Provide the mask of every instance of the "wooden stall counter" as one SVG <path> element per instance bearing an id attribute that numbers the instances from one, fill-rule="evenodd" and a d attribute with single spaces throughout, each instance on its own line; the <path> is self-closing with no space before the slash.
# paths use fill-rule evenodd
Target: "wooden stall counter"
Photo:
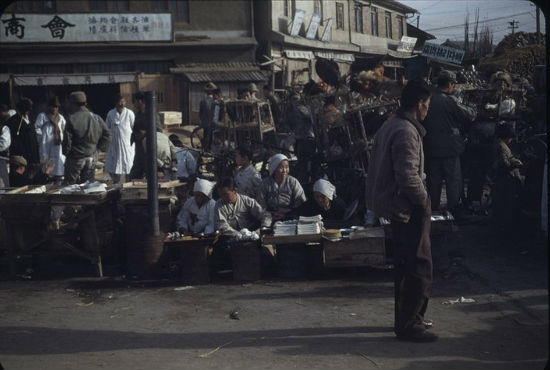
<path id="1" fill-rule="evenodd" d="M 356 231 L 354 236 L 352 233 L 349 238 L 343 238 L 331 239 L 323 237 L 324 262 L 326 267 L 341 267 L 382 266 L 386 264 L 385 241 L 384 227 L 377 227 Z"/>
<path id="2" fill-rule="evenodd" d="M 24 251 L 30 251 L 42 245 L 54 245 L 88 260 L 97 266 L 98 277 L 103 277 L 101 257 L 101 241 L 100 236 L 107 232 L 98 228 L 98 224 L 110 224 L 113 228 L 116 211 L 116 202 L 120 196 L 120 186 L 107 187 L 105 191 L 91 193 L 77 192 L 64 194 L 60 192 L 61 186 L 42 185 L 40 186 L 26 186 L 15 189 L 3 194 L 0 198 L 0 213 L 6 224 L 6 236 L 5 244 L 7 252 L 10 276 L 15 277 L 17 253 Z M 80 206 L 79 211 L 74 214 L 68 224 L 78 231 L 80 237 L 74 243 L 61 239 L 56 230 L 50 227 L 51 221 L 50 213 L 54 206 L 62 207 L 67 206 Z"/>
<path id="3" fill-rule="evenodd" d="M 177 248 L 179 249 L 182 262 L 182 277 L 185 282 L 192 284 L 205 284 L 210 282 L 210 276 L 208 260 L 209 250 L 217 239 L 217 236 L 211 236 L 202 238 L 191 236 L 184 236 L 177 239 L 165 239 L 164 244 L 165 248 Z"/>

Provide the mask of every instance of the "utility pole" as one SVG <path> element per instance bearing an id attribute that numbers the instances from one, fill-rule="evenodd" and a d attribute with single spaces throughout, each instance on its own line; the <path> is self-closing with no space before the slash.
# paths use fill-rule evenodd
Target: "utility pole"
<path id="1" fill-rule="evenodd" d="M 512 36 L 515 32 L 515 30 L 518 26 L 519 22 L 515 20 L 514 20 L 510 22 L 508 22 L 510 26 L 507 28 L 510 28 L 512 31 Z"/>
<path id="2" fill-rule="evenodd" d="M 540 44 L 540 35 L 541 37 L 540 30 L 540 7 L 539 9 L 538 5 L 535 5 L 537 9 L 536 16 L 537 14 L 537 43 Z"/>

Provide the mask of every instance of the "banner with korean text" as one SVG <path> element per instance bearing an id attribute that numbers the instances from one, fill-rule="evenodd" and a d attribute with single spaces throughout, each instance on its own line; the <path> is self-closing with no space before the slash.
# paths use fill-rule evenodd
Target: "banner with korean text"
<path id="1" fill-rule="evenodd" d="M 30 43 L 43 42 L 64 43 L 87 42 L 137 42 L 160 41 L 172 41 L 173 37 L 172 26 L 172 15 L 168 13 L 154 13 L 140 14 L 124 13 L 48 14 L 22 14 L 4 13 L 0 18 L 0 43 Z"/>

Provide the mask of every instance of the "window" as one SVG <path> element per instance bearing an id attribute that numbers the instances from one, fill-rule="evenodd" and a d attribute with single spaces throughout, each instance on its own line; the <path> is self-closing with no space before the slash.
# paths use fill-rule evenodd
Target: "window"
<path id="1" fill-rule="evenodd" d="M 344 4 L 339 2 L 337 2 L 336 5 L 336 29 L 344 29 Z"/>
<path id="2" fill-rule="evenodd" d="M 323 22 L 323 15 L 322 0 L 314 0 L 314 8 L 313 12 L 319 15 L 321 19 L 320 23 L 322 26 Z"/>
<path id="3" fill-rule="evenodd" d="M 401 16 L 397 16 L 397 21 L 398 39 L 401 40 L 402 38 L 402 37 L 404 34 L 403 25 L 404 27 L 403 17 Z"/>
<path id="4" fill-rule="evenodd" d="M 361 4 L 355 3 L 354 11 L 355 19 L 355 32 L 362 33 L 363 33 L 363 12 Z"/>
<path id="5" fill-rule="evenodd" d="M 188 0 L 151 0 L 151 11 L 156 12 L 170 12 L 174 14 L 174 20 L 177 22 L 189 22 L 189 5 Z"/>
<path id="6" fill-rule="evenodd" d="M 378 17 L 377 8 L 372 7 L 371 10 L 371 24 L 372 32 L 371 32 L 373 36 L 378 36 Z"/>
<path id="7" fill-rule="evenodd" d="M 284 0 L 284 15 L 287 17 L 289 17 L 289 5 L 288 1 L 290 0 Z"/>
<path id="8" fill-rule="evenodd" d="M 120 12 L 126 12 L 130 11 L 129 0 L 117 0 L 115 1 L 111 1 L 109 2 L 110 8 L 111 11 Z"/>
<path id="9" fill-rule="evenodd" d="M 389 12 L 385 12 L 385 22 L 386 34 L 386 38 L 392 39 L 392 28 L 391 13 Z"/>
<path id="10" fill-rule="evenodd" d="M 89 0 L 88 5 L 89 12 L 90 11 L 107 11 L 108 9 L 107 0 Z"/>
<path id="11" fill-rule="evenodd" d="M 56 11 L 56 5 L 55 0 L 20 0 L 15 2 L 16 11 L 29 12 L 52 12 Z"/>

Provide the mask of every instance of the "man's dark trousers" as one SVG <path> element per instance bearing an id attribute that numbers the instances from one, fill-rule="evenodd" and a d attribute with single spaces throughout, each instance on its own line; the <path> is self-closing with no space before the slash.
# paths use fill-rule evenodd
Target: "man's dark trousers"
<path id="1" fill-rule="evenodd" d="M 432 203 L 432 210 L 436 211 L 439 210 L 443 179 L 445 181 L 446 187 L 447 209 L 452 210 L 457 206 L 462 193 L 461 189 L 462 183 L 462 174 L 461 170 L 460 157 L 457 156 L 438 158 L 430 157 L 426 159 L 426 181 L 428 190 Z"/>
<path id="2" fill-rule="evenodd" d="M 409 222 L 405 223 L 392 220 L 391 225 L 395 271 L 395 316 L 394 331 L 398 334 L 410 331 L 424 330 L 423 320 L 427 307 L 430 294 L 432 279 L 432 264 L 430 234 L 430 206 L 429 201 L 427 207 L 416 207 L 412 212 Z"/>

